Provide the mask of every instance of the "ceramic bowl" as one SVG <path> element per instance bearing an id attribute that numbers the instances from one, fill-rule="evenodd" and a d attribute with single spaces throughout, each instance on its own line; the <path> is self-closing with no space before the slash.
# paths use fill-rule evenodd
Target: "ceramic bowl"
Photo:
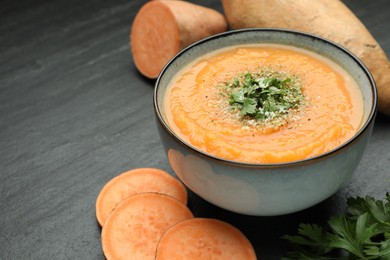
<path id="1" fill-rule="evenodd" d="M 224 33 L 210 37 L 195 43 L 177 54 L 164 68 L 156 82 L 154 96 L 154 106 L 157 124 L 162 143 L 172 168 L 180 180 L 192 191 L 207 201 L 227 210 L 248 215 L 267 216 L 287 214 L 308 208 L 324 200 L 334 194 L 343 185 L 348 181 L 358 165 L 372 132 L 377 106 L 377 94 L 374 80 L 365 66 L 355 56 L 345 49 L 322 38 L 295 31 L 275 29 L 244 29 Z M 288 45 L 310 50 L 329 58 L 339 64 L 353 76 L 362 92 L 364 105 L 364 115 L 362 127 L 351 139 L 332 151 L 313 158 L 288 163 L 268 164 L 256 164 L 235 162 L 219 158 L 203 152 L 182 140 L 167 124 L 163 103 L 166 90 L 170 81 L 182 67 L 199 57 L 212 51 L 225 47 L 242 44 L 254 44 L 257 43 L 272 43 Z"/>

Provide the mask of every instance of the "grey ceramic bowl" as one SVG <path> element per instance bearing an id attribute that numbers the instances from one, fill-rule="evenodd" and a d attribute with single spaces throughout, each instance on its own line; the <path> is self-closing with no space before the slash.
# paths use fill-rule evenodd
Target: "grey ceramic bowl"
<path id="1" fill-rule="evenodd" d="M 312 35 L 289 30 L 269 29 L 247 29 L 243 30 L 231 31 L 204 39 L 188 47 L 175 56 L 162 71 L 155 85 L 154 100 L 154 106 L 159 133 L 170 164 L 175 173 L 186 186 L 205 200 L 222 208 L 242 214 L 263 216 L 280 215 L 299 211 L 319 203 L 334 194 L 352 175 L 359 163 L 372 131 L 377 107 L 377 94 L 374 80 L 367 69 L 355 56 L 345 49 L 326 40 Z M 364 108 L 363 123 L 361 129 L 348 141 L 334 150 L 313 158 L 288 163 L 270 164 L 255 164 L 235 162 L 219 158 L 203 152 L 182 140 L 167 124 L 163 105 L 165 92 L 170 81 L 181 68 L 195 59 L 212 51 L 225 47 L 243 44 L 253 44 L 255 43 L 273 43 L 299 47 L 310 50 L 329 58 L 337 63 L 347 70 L 357 82 L 363 96 Z"/>

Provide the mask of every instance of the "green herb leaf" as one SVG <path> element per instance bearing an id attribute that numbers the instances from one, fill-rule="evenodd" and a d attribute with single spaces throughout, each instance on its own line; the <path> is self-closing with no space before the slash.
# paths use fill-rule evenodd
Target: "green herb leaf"
<path id="1" fill-rule="evenodd" d="M 324 232 L 322 228 L 316 225 L 300 224 L 297 235 L 286 235 L 282 238 L 287 239 L 293 248 L 284 259 L 372 259 L 385 260 L 390 259 L 390 233 L 388 230 L 388 226 L 390 218 L 390 196 L 387 192 L 385 201 L 377 200 L 369 196 L 353 198 L 347 199 L 348 210 L 348 214 L 337 216 L 333 216 L 328 220 L 329 228 L 329 232 Z M 335 254 L 340 250 L 345 253 L 341 256 Z"/>
<path id="2" fill-rule="evenodd" d="M 373 222 L 378 223 L 379 227 L 378 228 L 384 232 L 390 232 L 390 195 L 388 192 L 386 195 L 387 199 L 387 203 L 379 200 L 375 200 L 372 196 L 367 196 L 364 198 L 359 197 L 355 198 L 349 198 L 347 201 L 348 209 L 352 216 L 356 218 L 358 216 L 364 213 L 364 212 L 368 212 L 372 219 L 370 220 Z"/>
<path id="3" fill-rule="evenodd" d="M 251 115 L 256 113 L 256 111 L 257 101 L 255 99 L 251 98 L 244 98 L 243 105 L 241 111 L 242 114 L 245 115 Z"/>
<path id="4" fill-rule="evenodd" d="M 238 110 L 243 119 L 253 119 L 265 122 L 277 123 L 281 125 L 285 123 L 292 109 L 298 110 L 304 102 L 304 98 L 299 80 L 278 72 L 261 71 L 256 73 L 247 72 L 236 77 L 223 88 L 227 93 L 222 96 L 229 96 L 229 103 L 233 112 Z"/>
<path id="5" fill-rule="evenodd" d="M 316 253 L 320 254 L 324 254 L 330 251 L 328 245 L 327 247 L 326 235 L 321 226 L 314 224 L 299 224 L 298 235 L 293 236 L 289 235 L 282 236 L 283 238 L 289 240 L 292 244 L 302 246 L 310 246 Z"/>
<path id="6" fill-rule="evenodd" d="M 239 78 L 234 78 L 233 85 L 234 87 L 238 87 L 240 84 L 239 80 L 237 79 Z"/>
<path id="7" fill-rule="evenodd" d="M 245 99 L 244 93 L 242 91 L 239 91 L 232 93 L 231 98 L 231 103 L 243 103 L 244 101 L 244 97 Z"/>
<path id="8" fill-rule="evenodd" d="M 350 220 L 343 216 L 332 217 L 329 221 L 329 224 L 335 234 L 329 234 L 329 240 L 330 238 L 329 247 L 334 248 L 344 249 L 361 259 L 366 259 L 365 255 L 363 251 L 363 246 L 365 242 L 369 242 L 369 239 L 376 234 L 376 225 L 367 226 L 368 218 L 368 214 L 366 213 L 360 216 L 359 216 L 356 222 Z"/>

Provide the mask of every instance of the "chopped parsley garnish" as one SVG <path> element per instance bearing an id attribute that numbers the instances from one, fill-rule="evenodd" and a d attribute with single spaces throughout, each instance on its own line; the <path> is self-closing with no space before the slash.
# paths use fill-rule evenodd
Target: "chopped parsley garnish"
<path id="1" fill-rule="evenodd" d="M 388 192 L 384 201 L 376 199 L 370 196 L 351 198 L 347 199 L 348 210 L 348 214 L 331 217 L 328 222 L 329 226 L 327 231 L 322 227 L 316 224 L 300 224 L 297 235 L 286 235 L 282 237 L 289 241 L 292 246 L 292 250 L 288 252 L 288 256 L 281 259 L 325 259 L 329 260 L 333 259 L 337 260 L 348 259 L 374 259 L 381 260 L 390 259 L 390 195 Z M 338 256 L 334 253 L 342 253 L 343 256 Z"/>
<path id="2" fill-rule="evenodd" d="M 286 75 L 285 73 L 269 71 L 262 71 L 254 73 L 248 72 L 239 75 L 226 84 L 224 89 L 229 100 L 231 111 L 239 111 L 242 119 L 251 122 L 256 125 L 266 125 L 280 126 L 286 123 L 293 111 L 298 111 L 304 102 L 304 96 L 301 89 L 301 84 L 298 78 Z"/>

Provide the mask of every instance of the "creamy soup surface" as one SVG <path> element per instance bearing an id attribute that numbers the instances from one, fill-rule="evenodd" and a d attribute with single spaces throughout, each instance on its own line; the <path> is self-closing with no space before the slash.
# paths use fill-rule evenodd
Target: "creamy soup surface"
<path id="1" fill-rule="evenodd" d="M 334 149 L 349 139 L 358 131 L 361 126 L 363 114 L 363 104 L 362 95 L 356 83 L 348 73 L 335 63 L 314 53 L 296 48 L 270 44 L 258 44 L 225 48 L 196 60 L 181 70 L 172 80 L 165 95 L 164 111 L 169 125 L 174 132 L 184 141 L 205 152 L 220 158 L 241 162 L 270 164 L 296 161 L 320 155 Z M 275 71 L 280 71 L 288 75 L 292 75 L 300 80 L 302 93 L 305 101 L 298 113 L 294 114 L 286 123 L 277 126 L 270 124 L 261 125 L 245 123 L 231 111 L 229 101 L 221 92 L 221 85 L 232 81 L 237 75 L 247 72 L 256 72 L 265 68 Z"/>

